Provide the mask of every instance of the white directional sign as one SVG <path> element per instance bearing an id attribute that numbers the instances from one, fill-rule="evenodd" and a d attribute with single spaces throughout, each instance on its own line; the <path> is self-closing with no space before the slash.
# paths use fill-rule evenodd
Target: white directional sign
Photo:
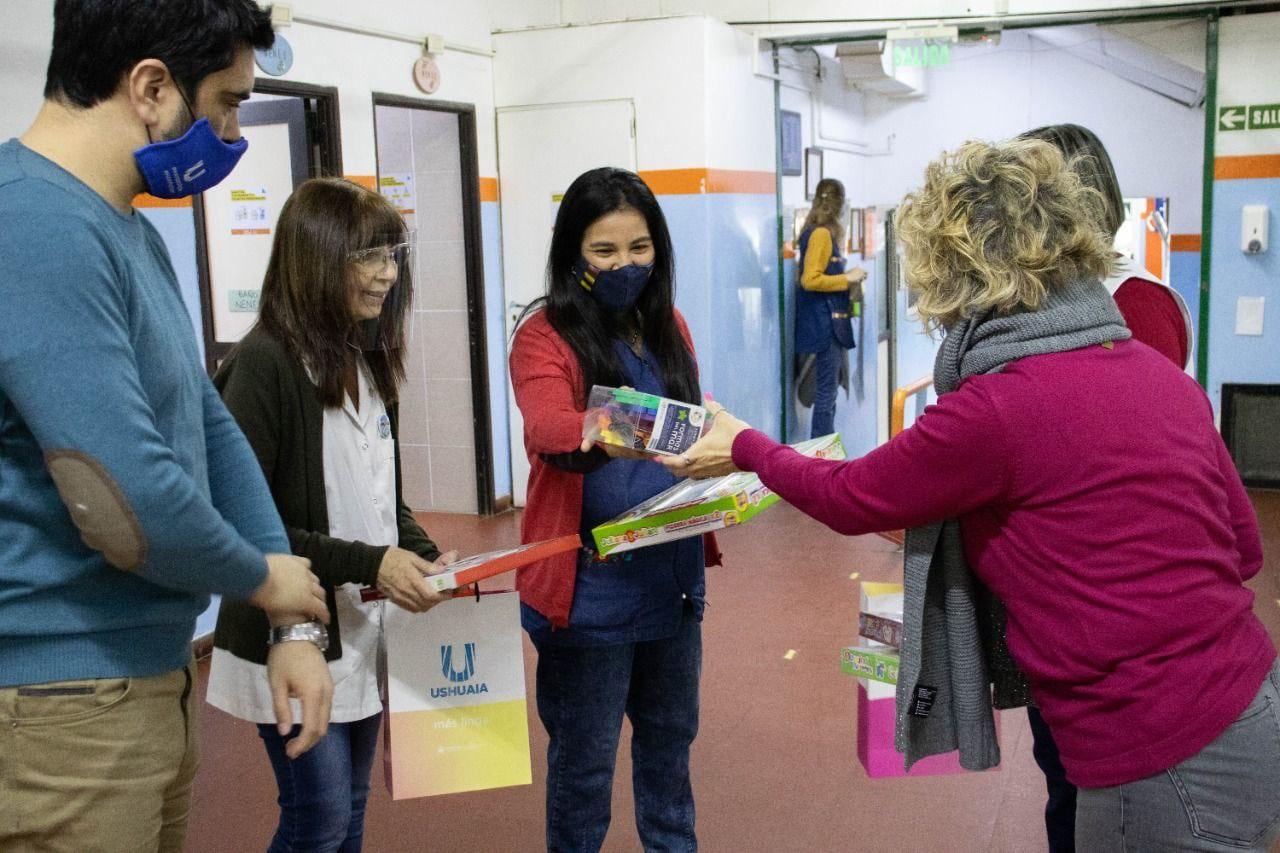
<path id="1" fill-rule="evenodd" d="M 1247 130 L 1247 106 L 1240 106 L 1228 106 L 1220 107 L 1218 113 L 1218 130 L 1223 131 Z"/>

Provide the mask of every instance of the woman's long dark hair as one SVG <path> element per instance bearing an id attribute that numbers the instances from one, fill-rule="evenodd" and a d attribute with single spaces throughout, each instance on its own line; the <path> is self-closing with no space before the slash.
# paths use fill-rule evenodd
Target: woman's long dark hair
<path id="1" fill-rule="evenodd" d="M 670 235 L 662 210 L 652 192 L 636 174 L 626 170 L 607 167 L 588 171 L 577 178 L 565 193 L 556 218 L 546 273 L 547 294 L 528 306 L 525 315 L 544 307 L 550 324 L 575 352 L 583 374 L 582 403 L 592 385 L 621 386 L 628 382 L 612 345 L 619 331 L 616 318 L 598 304 L 573 276 L 573 266 L 581 257 L 584 232 L 600 218 L 615 211 L 633 208 L 645 218 L 655 250 L 654 269 L 636 304 L 645 343 L 658 361 L 668 397 L 701 405 L 701 396 L 695 362 L 676 324 L 674 313 L 674 260 Z"/>
<path id="2" fill-rule="evenodd" d="M 405 223 L 393 206 L 378 193 L 343 179 L 318 178 L 303 182 L 288 199 L 281 211 L 261 295 L 258 323 L 311 371 L 317 383 L 319 396 L 325 407 L 341 406 L 344 395 L 343 377 L 353 346 L 361 347 L 366 330 L 356 326 L 351 315 L 351 252 L 401 242 L 408 238 Z M 398 387 L 405 377 L 403 326 L 412 297 L 411 270 L 401 269 L 376 324 L 376 344 L 364 352 L 377 392 L 387 406 L 398 402 Z"/>
<path id="3" fill-rule="evenodd" d="M 1048 142 L 1058 148 L 1072 169 L 1087 186 L 1097 190 L 1100 195 L 1100 207 L 1095 211 L 1099 226 L 1109 239 L 1113 239 L 1125 221 L 1124 198 L 1111 160 L 1102 142 L 1091 130 L 1076 124 L 1060 124 L 1041 127 L 1020 134 L 1018 139 L 1037 139 Z"/>

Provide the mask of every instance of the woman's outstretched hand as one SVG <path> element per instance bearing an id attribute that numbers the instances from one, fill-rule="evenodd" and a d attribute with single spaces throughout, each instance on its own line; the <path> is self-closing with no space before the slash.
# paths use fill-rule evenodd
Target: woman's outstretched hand
<path id="1" fill-rule="evenodd" d="M 701 479 L 728 475 L 738 471 L 732 460 L 732 449 L 734 441 L 741 432 L 750 428 L 748 424 L 736 418 L 717 403 L 710 402 L 707 409 L 713 417 L 712 429 L 701 437 L 688 451 L 678 456 L 659 457 L 657 461 L 677 476 Z"/>

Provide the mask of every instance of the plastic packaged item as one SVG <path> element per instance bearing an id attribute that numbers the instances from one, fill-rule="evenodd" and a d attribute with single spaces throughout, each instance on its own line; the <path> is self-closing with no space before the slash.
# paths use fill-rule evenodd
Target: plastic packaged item
<path id="1" fill-rule="evenodd" d="M 864 611 L 859 614 L 859 636 L 866 639 L 875 641 L 896 648 L 901 647 L 903 631 L 901 612 L 893 613 L 873 613 Z"/>
<path id="2" fill-rule="evenodd" d="M 705 408 L 652 394 L 597 385 L 592 387 L 584 417 L 583 437 L 593 441 L 660 455 L 679 455 L 692 446 L 712 422 Z"/>
<path id="3" fill-rule="evenodd" d="M 461 559 L 449 565 L 445 571 L 438 574 L 424 576 L 424 580 L 437 592 L 453 590 L 473 584 L 480 580 L 515 570 L 530 563 L 582 547 L 579 534 L 571 535 L 524 545 L 515 548 L 492 551 Z M 361 590 L 361 600 L 366 602 L 386 598 L 377 588 L 368 587 Z"/>
<path id="4" fill-rule="evenodd" d="M 607 555 L 699 535 L 743 523 L 781 499 L 764 485 L 756 474 L 743 472 L 706 480 L 684 480 L 591 531 L 599 555 Z M 806 456 L 836 460 L 845 459 L 845 451 L 837 433 L 792 445 L 794 449 Z"/>

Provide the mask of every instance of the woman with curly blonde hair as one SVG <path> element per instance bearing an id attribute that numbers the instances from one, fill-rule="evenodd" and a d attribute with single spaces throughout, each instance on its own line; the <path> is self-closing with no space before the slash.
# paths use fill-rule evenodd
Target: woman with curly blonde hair
<path id="1" fill-rule="evenodd" d="M 898 692 L 897 744 L 908 760 L 959 748 L 962 765 L 978 770 L 999 763 L 986 668 L 977 630 L 977 579 L 1007 604 L 1007 643 L 1057 741 L 1069 779 L 1080 787 L 1076 827 L 1079 849 L 1267 850 L 1280 833 L 1280 673 L 1271 639 L 1252 611 L 1253 593 L 1243 585 L 1263 565 L 1256 516 L 1214 424 L 1204 390 L 1162 355 L 1133 341 L 1101 280 L 1110 267 L 1110 247 L 1091 216 L 1095 199 L 1054 146 L 1036 139 L 999 143 L 970 142 L 928 166 L 923 187 L 906 198 L 898 215 L 909 277 L 924 322 L 947 333 L 934 363 L 939 402 L 890 442 L 859 459 L 840 462 L 804 458 L 719 409 L 712 431 L 685 455 L 662 463 L 690 477 L 754 470 L 777 495 L 848 536 L 907 526 L 904 625 Z"/>

